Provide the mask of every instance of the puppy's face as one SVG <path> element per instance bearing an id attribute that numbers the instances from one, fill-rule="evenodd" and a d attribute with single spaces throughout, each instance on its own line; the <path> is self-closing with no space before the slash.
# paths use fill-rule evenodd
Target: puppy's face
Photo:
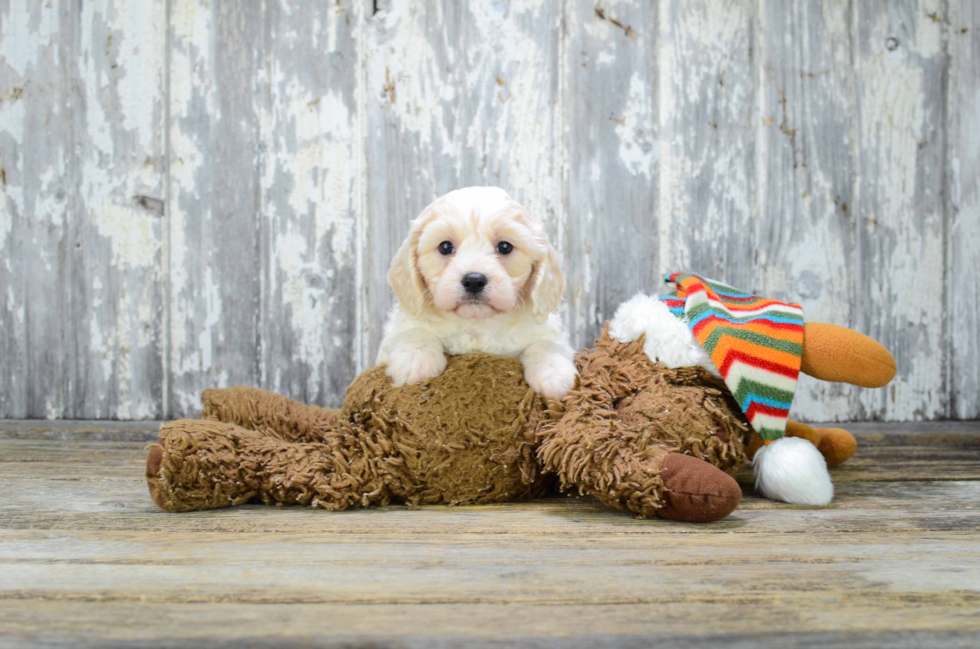
<path id="1" fill-rule="evenodd" d="M 473 187 L 454 191 L 434 201 L 413 222 L 409 236 L 392 263 L 389 278 L 404 311 L 417 315 L 426 308 L 453 313 L 462 318 L 487 318 L 498 314 L 527 309 L 536 314 L 546 314 L 555 310 L 563 288 L 563 281 L 555 255 L 541 226 L 528 215 L 525 209 L 497 187 Z"/>

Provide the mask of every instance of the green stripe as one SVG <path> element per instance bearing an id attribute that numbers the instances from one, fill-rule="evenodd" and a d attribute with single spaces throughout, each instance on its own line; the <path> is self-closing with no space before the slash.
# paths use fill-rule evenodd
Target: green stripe
<path id="1" fill-rule="evenodd" d="M 722 335 L 726 335 L 741 340 L 747 341 L 758 345 L 782 351 L 801 357 L 802 353 L 802 344 L 777 339 L 764 335 L 729 327 L 718 326 L 706 340 L 700 342 L 710 357 Z"/>
<path id="2" fill-rule="evenodd" d="M 734 321 L 733 324 L 738 323 L 744 323 L 771 316 L 795 320 L 801 325 L 804 321 L 802 315 L 798 312 L 790 312 L 775 310 L 771 310 L 764 313 L 743 317 L 736 317 L 731 311 L 725 310 L 725 315 L 730 316 L 730 320 Z M 716 311 L 710 304 L 703 302 L 689 309 L 686 314 L 690 320 L 694 320 L 706 310 Z"/>
<path id="3" fill-rule="evenodd" d="M 743 297 L 750 297 L 755 295 L 751 293 L 747 292 L 719 282 L 708 281 L 706 280 L 703 282 L 716 291 L 720 290 L 724 292 L 731 293 Z"/>
<path id="4" fill-rule="evenodd" d="M 715 280 L 710 280 L 691 274 L 684 274 L 675 281 L 679 286 L 685 280 L 692 278 L 699 283 L 708 287 L 716 291 L 720 290 L 727 293 L 731 293 L 740 297 L 751 297 L 755 295 Z"/>
<path id="5" fill-rule="evenodd" d="M 794 396 L 794 392 L 781 389 L 766 383 L 762 383 L 756 380 L 742 376 L 733 394 L 739 404 L 743 403 L 746 396 L 750 393 L 791 405 Z"/>
<path id="6" fill-rule="evenodd" d="M 785 435 L 785 429 L 777 429 L 764 427 L 756 431 L 764 441 L 774 441 L 783 438 Z"/>

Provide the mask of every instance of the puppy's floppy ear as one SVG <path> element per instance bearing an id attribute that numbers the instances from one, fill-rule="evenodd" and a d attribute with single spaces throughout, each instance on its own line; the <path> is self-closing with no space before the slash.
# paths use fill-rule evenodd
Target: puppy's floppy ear
<path id="1" fill-rule="evenodd" d="M 538 316 L 551 314 L 557 310 L 564 288 L 565 281 L 560 268 L 560 263 L 556 252 L 550 244 L 546 244 L 546 253 L 535 265 L 531 276 L 528 281 L 529 291 L 533 315 Z"/>
<path id="2" fill-rule="evenodd" d="M 429 204 L 420 215 L 411 222 L 409 233 L 392 260 L 387 277 L 389 284 L 393 289 L 402 310 L 408 315 L 417 317 L 422 314 L 425 307 L 426 295 L 426 287 L 418 265 L 418 246 L 421 233 L 425 227 L 435 216 L 434 204 Z"/>

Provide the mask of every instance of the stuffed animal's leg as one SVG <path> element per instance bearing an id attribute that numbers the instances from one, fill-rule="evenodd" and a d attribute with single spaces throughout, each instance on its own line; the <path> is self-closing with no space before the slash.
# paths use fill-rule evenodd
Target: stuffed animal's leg
<path id="1" fill-rule="evenodd" d="M 166 424 L 161 428 L 159 440 L 148 449 L 147 478 L 151 496 L 157 505 L 169 511 L 189 511 L 239 505 L 256 497 L 270 504 L 292 504 L 311 505 L 335 510 L 386 503 L 390 497 L 388 464 L 397 472 L 398 462 L 384 451 L 385 440 L 374 439 L 367 446 L 355 435 L 348 436 L 349 444 L 343 444 L 339 438 L 332 444 L 287 442 L 233 424 L 203 420 L 182 420 Z"/>
<path id="2" fill-rule="evenodd" d="M 539 446 L 538 455 L 547 470 L 557 473 L 564 488 L 575 486 L 582 493 L 594 496 L 608 506 L 629 511 L 641 518 L 653 516 L 691 522 L 710 522 L 726 517 L 739 505 L 742 490 L 734 479 L 716 466 L 695 457 L 671 452 L 660 446 L 647 444 L 645 436 L 620 427 L 611 410 L 608 418 L 593 412 L 593 420 L 585 422 L 580 419 L 572 426 L 545 424 L 538 430 Z"/>
<path id="3" fill-rule="evenodd" d="M 854 455 L 857 447 L 856 439 L 849 431 L 839 428 L 815 428 L 807 424 L 788 419 L 786 431 L 787 436 L 805 438 L 815 445 L 824 457 L 828 467 L 833 467 L 843 463 Z"/>
<path id="4" fill-rule="evenodd" d="M 863 334 L 840 326 L 823 323 L 807 323 L 804 327 L 804 339 L 801 371 L 820 380 L 846 383 L 873 388 L 882 387 L 892 380 L 896 373 L 896 365 L 893 357 L 883 345 Z"/>
<path id="5" fill-rule="evenodd" d="M 298 442 L 323 442 L 338 425 L 339 411 L 308 405 L 265 390 L 244 386 L 239 386 L 231 388 L 203 390 L 201 397 L 203 407 L 202 418 L 234 424 L 252 430 L 261 431 L 287 441 Z"/>
<path id="6" fill-rule="evenodd" d="M 788 419 L 786 430 L 786 437 L 798 437 L 806 439 L 815 445 L 824 457 L 828 467 L 833 467 L 843 463 L 853 456 L 857 446 L 855 438 L 849 431 L 839 428 L 815 428 L 807 424 Z M 751 460 L 757 451 L 763 444 L 762 440 L 754 430 L 752 436 L 746 447 L 746 456 Z"/>

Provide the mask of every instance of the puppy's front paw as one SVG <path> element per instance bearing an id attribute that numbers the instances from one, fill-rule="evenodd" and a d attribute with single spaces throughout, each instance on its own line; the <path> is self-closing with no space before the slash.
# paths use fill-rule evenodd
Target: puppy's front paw
<path id="1" fill-rule="evenodd" d="M 398 387 L 419 382 L 439 376 L 446 369 L 447 361 L 444 353 L 431 350 L 415 348 L 393 351 L 387 366 L 386 373 L 392 380 L 393 387 Z"/>
<path id="2" fill-rule="evenodd" d="M 568 358 L 558 355 L 549 355 L 541 360 L 525 367 L 525 379 L 533 390 L 548 397 L 559 399 L 563 398 L 574 385 L 577 373 L 574 363 Z"/>

